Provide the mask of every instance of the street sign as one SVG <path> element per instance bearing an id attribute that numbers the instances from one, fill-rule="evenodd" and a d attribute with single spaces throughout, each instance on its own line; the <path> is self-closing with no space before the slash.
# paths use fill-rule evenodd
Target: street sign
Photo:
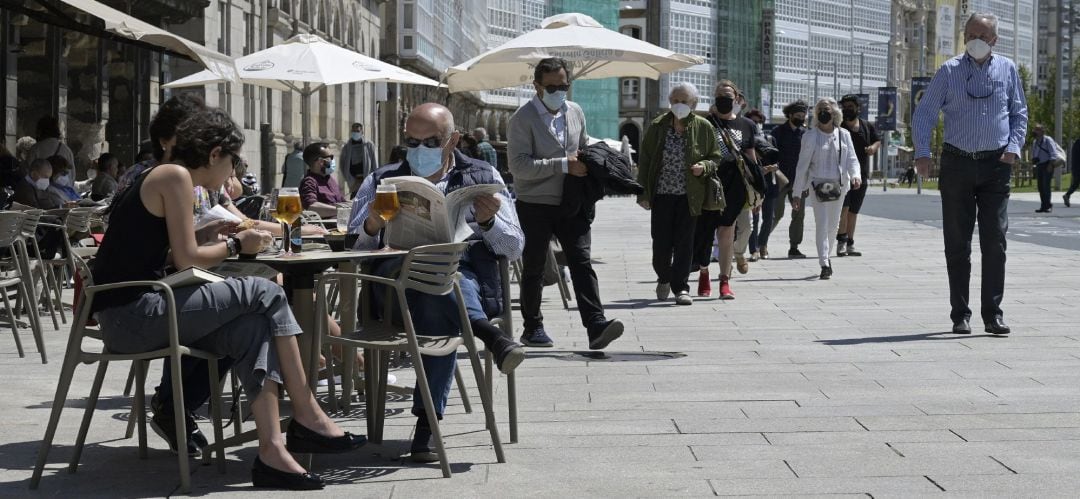
<path id="1" fill-rule="evenodd" d="M 877 128 L 882 131 L 891 131 L 896 129 L 897 119 L 896 113 L 897 99 L 897 91 L 896 87 L 878 87 L 878 103 Z"/>
<path id="2" fill-rule="evenodd" d="M 863 121 L 868 121 L 869 109 L 869 94 L 860 93 L 862 94 L 856 94 L 858 102 L 860 111 L 859 119 Z"/>
<path id="3" fill-rule="evenodd" d="M 774 9 L 763 9 L 762 12 L 761 65 L 761 83 L 767 85 L 773 83 L 773 53 L 774 47 L 773 43 L 774 31 Z"/>
<path id="4" fill-rule="evenodd" d="M 931 80 L 931 77 L 913 77 L 911 84 L 911 116 L 909 119 L 909 123 L 913 123 L 913 118 L 916 108 L 921 101 L 925 92 L 929 85 Z"/>

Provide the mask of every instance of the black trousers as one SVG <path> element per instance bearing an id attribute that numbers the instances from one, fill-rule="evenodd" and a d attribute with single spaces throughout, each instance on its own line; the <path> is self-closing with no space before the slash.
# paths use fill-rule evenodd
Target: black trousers
<path id="1" fill-rule="evenodd" d="M 691 216 L 686 195 L 655 195 L 652 201 L 651 210 L 652 263 L 658 283 L 670 283 L 672 293 L 689 292 L 688 275 L 691 270 L 691 259 L 693 252 L 693 240 L 696 222 L 696 217 Z"/>
<path id="2" fill-rule="evenodd" d="M 1080 188 L 1080 169 L 1073 167 L 1070 185 L 1065 195 L 1063 195 L 1067 198 L 1069 197 Z"/>
<path id="3" fill-rule="evenodd" d="M 978 221 L 982 263 L 981 315 L 984 320 L 1003 315 L 1000 306 L 1004 291 L 1006 252 L 1006 235 L 1008 228 L 1008 206 L 1012 166 L 1001 162 L 997 155 L 979 161 L 946 153 L 942 155 L 939 185 L 942 206 L 944 242 L 950 292 L 951 318 L 954 322 L 970 318 L 969 297 L 971 243 L 975 222 Z"/>
<path id="4" fill-rule="evenodd" d="M 1051 193 L 1051 184 L 1054 172 L 1049 166 L 1050 162 L 1043 162 L 1035 166 L 1035 170 L 1037 181 L 1038 190 L 1040 197 L 1040 209 L 1044 210 L 1052 208 Z"/>
<path id="5" fill-rule="evenodd" d="M 552 236 L 556 237 L 561 245 L 569 268 L 582 325 L 589 327 L 606 320 L 600 298 L 597 276 L 591 265 L 591 219 L 583 211 L 572 217 L 564 216 L 560 206 L 527 203 L 519 200 L 516 204 L 516 209 L 525 238 L 522 260 L 523 266 L 520 288 L 520 298 L 524 329 L 528 331 L 543 326 L 541 307 L 544 270 Z"/>
<path id="6" fill-rule="evenodd" d="M 195 412 L 208 401 L 211 394 L 209 382 L 209 374 L 207 361 L 196 357 L 183 356 L 181 360 L 184 401 L 185 410 L 189 412 Z M 170 359 L 165 359 L 161 382 L 155 389 L 164 408 L 169 413 L 173 412 L 171 365 Z M 218 372 L 221 379 L 225 378 L 233 364 L 233 359 L 224 357 L 218 360 Z"/>

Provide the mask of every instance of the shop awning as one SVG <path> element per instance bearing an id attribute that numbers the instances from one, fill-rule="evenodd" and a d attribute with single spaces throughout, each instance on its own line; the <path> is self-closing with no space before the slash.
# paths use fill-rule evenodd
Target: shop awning
<path id="1" fill-rule="evenodd" d="M 235 78 L 235 70 L 232 58 L 180 36 L 164 30 L 94 0 L 59 0 L 63 3 L 99 18 L 104 22 L 106 30 L 126 38 L 140 41 L 161 47 L 176 53 L 185 55 L 202 64 L 210 71 L 226 78 Z"/>
<path id="2" fill-rule="evenodd" d="M 203 65 L 208 70 L 225 78 L 235 79 L 235 69 L 232 58 L 178 35 L 174 34 L 94 0 L 37 0 L 30 2 L 23 0 L 0 0 L 0 7 L 24 14 L 46 24 L 53 24 L 63 28 L 122 41 L 129 39 L 131 43 L 149 48 L 157 47 L 173 54 L 188 58 Z M 69 13 L 60 10 L 60 5 L 67 5 L 101 20 L 101 24 L 96 23 L 86 24 L 78 21 Z"/>

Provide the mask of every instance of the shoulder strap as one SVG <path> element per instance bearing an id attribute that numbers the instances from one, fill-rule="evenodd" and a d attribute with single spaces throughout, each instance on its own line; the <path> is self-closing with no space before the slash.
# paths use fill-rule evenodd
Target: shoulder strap
<path id="1" fill-rule="evenodd" d="M 60 151 L 63 144 L 60 140 L 61 139 L 57 138 L 58 144 L 56 150 L 53 155 L 58 155 Z"/>

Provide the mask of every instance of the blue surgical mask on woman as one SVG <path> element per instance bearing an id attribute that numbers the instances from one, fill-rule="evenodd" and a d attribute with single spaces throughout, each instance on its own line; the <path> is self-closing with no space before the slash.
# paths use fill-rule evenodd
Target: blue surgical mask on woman
<path id="1" fill-rule="evenodd" d="M 558 110 L 565 104 L 567 92 L 565 91 L 556 91 L 553 93 L 549 93 L 544 89 L 541 100 L 548 109 L 553 110 Z"/>
<path id="2" fill-rule="evenodd" d="M 442 148 L 431 148 L 421 145 L 420 146 L 408 148 L 407 155 L 407 160 L 412 171 L 415 175 L 426 178 L 432 176 L 442 168 Z"/>

